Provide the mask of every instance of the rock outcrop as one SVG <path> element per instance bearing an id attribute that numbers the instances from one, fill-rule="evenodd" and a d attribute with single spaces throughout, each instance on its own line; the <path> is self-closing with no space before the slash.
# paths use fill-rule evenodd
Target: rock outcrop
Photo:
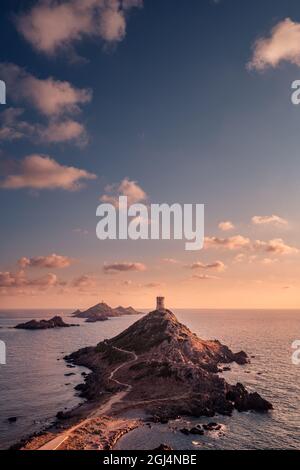
<path id="1" fill-rule="evenodd" d="M 49 320 L 31 320 L 25 323 L 21 323 L 15 326 L 16 329 L 37 330 L 41 330 L 55 328 L 62 328 L 76 326 L 80 326 L 78 325 L 65 323 L 61 317 L 59 316 L 55 316 Z"/>
<path id="2" fill-rule="evenodd" d="M 126 398 L 128 406 L 141 407 L 151 416 L 157 416 L 165 422 L 172 418 L 185 415 L 213 417 L 215 413 L 230 415 L 234 409 L 241 411 L 254 410 L 262 413 L 271 409 L 273 405 L 256 393 L 249 393 L 242 384 L 231 385 L 218 375 L 221 365 L 232 363 L 245 364 L 249 361 L 245 352 L 234 353 L 226 346 L 216 340 L 208 341 L 200 339 L 185 326 L 179 322 L 173 313 L 168 310 L 153 311 L 140 319 L 116 337 L 100 343 L 95 347 L 86 348 L 73 353 L 66 360 L 89 368 L 94 372 L 86 377 L 85 383 L 77 387 L 83 396 L 93 400 L 104 392 L 114 393 L 120 389 L 122 383 L 130 386 L 130 391 Z M 111 372 L 118 369 L 117 381 L 111 379 Z"/>
<path id="3" fill-rule="evenodd" d="M 97 304 L 84 311 L 77 310 L 71 315 L 74 317 L 81 318 L 85 318 L 87 322 L 91 323 L 101 321 L 105 321 L 112 317 L 119 317 L 125 315 L 136 315 L 142 313 L 135 310 L 131 307 L 123 308 L 125 307 L 120 306 L 116 308 L 112 308 L 104 302 Z"/>

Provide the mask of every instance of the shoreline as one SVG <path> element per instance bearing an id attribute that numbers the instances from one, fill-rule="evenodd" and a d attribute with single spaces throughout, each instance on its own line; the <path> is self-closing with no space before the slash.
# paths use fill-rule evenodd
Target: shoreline
<path id="1" fill-rule="evenodd" d="M 113 393 L 106 401 L 91 402 L 87 401 L 77 406 L 66 413 L 67 416 L 63 419 L 56 418 L 54 423 L 38 432 L 25 437 L 9 447 L 7 450 L 62 450 L 60 444 L 54 449 L 43 449 L 43 447 L 48 447 L 50 442 L 59 439 L 62 445 L 67 440 L 62 436 L 66 434 L 68 438 L 72 433 L 72 441 L 74 437 L 73 434 L 85 427 L 86 434 L 90 434 L 89 427 L 95 427 L 96 434 L 98 438 L 100 436 L 105 444 L 102 449 L 98 447 L 98 450 L 112 450 L 120 438 L 135 428 L 145 425 L 144 419 L 131 419 L 123 417 L 117 412 L 113 412 L 109 415 L 103 414 L 102 409 L 107 406 L 111 399 L 115 397 Z M 80 442 L 77 450 L 81 448 Z M 117 425 L 117 429 L 113 428 Z"/>
<path id="2" fill-rule="evenodd" d="M 84 377 L 84 382 L 75 387 L 87 401 L 66 412 L 61 411 L 57 413 L 55 423 L 37 435 L 26 438 L 11 448 L 23 450 L 47 450 L 78 449 L 111 450 L 123 435 L 138 427 L 150 422 L 166 424 L 171 420 L 184 416 L 213 418 L 217 415 L 231 416 L 234 410 L 241 412 L 251 410 L 264 413 L 273 408 L 272 404 L 255 392 L 249 392 L 240 382 L 232 386 L 217 374 L 221 372 L 220 366 L 235 363 L 242 366 L 251 362 L 244 351 L 234 352 L 216 340 L 201 340 L 184 325 L 180 323 L 172 312 L 166 309 L 154 311 L 143 317 L 114 338 L 105 340 L 93 347 L 85 347 L 65 357 L 64 360 L 74 365 L 84 366 L 92 372 Z M 179 430 L 188 434 L 204 434 L 203 428 Z M 144 417 L 132 418 L 127 412 L 138 411 Z"/>

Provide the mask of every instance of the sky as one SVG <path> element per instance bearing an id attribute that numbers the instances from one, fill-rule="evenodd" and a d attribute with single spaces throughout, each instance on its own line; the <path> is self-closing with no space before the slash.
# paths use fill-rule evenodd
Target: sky
<path id="1" fill-rule="evenodd" d="M 157 295 L 165 295 L 167 306 L 175 308 L 299 308 L 300 266 L 299 179 L 300 107 L 291 103 L 291 83 L 300 78 L 300 6 L 297 0 L 114 0 L 38 0 L 25 2 L 2 0 L 0 20 L 0 80 L 6 81 L 7 105 L 0 105 L 0 205 L 1 209 L 0 308 L 84 308 L 103 300 L 112 305 L 131 305 L 137 308 L 151 308 Z M 100 241 L 96 236 L 96 210 L 101 201 L 113 201 L 120 195 L 127 195 L 131 202 L 205 204 L 205 245 L 202 251 L 184 251 L 184 241 Z"/>

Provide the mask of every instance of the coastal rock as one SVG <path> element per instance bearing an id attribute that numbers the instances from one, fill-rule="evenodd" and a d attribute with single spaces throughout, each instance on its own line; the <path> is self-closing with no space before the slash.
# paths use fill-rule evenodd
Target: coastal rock
<path id="1" fill-rule="evenodd" d="M 15 416 L 11 417 L 9 417 L 8 420 L 9 423 L 15 423 L 17 421 L 17 417 Z"/>
<path id="2" fill-rule="evenodd" d="M 192 429 L 183 428 L 179 430 L 182 434 L 187 435 L 203 435 L 204 433 L 204 431 L 201 425 L 197 425 L 197 426 L 190 428 Z"/>
<path id="3" fill-rule="evenodd" d="M 202 435 L 204 434 L 204 430 L 199 426 L 195 426 L 197 427 L 194 427 L 189 430 L 189 434 L 196 435 Z"/>
<path id="4" fill-rule="evenodd" d="M 172 451 L 173 449 L 169 445 L 165 444 L 161 444 L 160 446 L 154 449 L 153 448 L 153 452 L 161 452 Z"/>
<path id="5" fill-rule="evenodd" d="M 94 314 L 94 315 L 86 319 L 86 323 L 92 323 L 104 321 L 106 321 L 110 318 L 107 316 L 103 316 L 98 314 Z"/>
<path id="6" fill-rule="evenodd" d="M 56 418 L 59 420 L 68 420 L 70 417 L 70 412 L 66 411 L 67 412 L 61 411 L 60 411 L 56 414 Z"/>
<path id="7" fill-rule="evenodd" d="M 170 310 L 155 310 L 142 318 L 114 338 L 101 342 L 95 347 L 84 348 L 64 358 L 71 363 L 87 367 L 93 371 L 85 379 L 85 383 L 76 387 L 84 397 L 94 401 L 102 394 L 111 394 L 122 390 L 122 383 L 130 387 L 126 401 L 136 408 L 142 408 L 156 422 L 167 422 L 180 416 L 213 417 L 216 413 L 229 416 L 235 408 L 240 411 L 266 411 L 272 408 L 271 404 L 255 393 L 249 393 L 241 384 L 231 385 L 218 375 L 220 365 L 235 362 L 242 364 L 249 362 L 245 352 L 234 353 L 226 346 L 215 340 L 209 341 L 200 339 L 185 326 L 179 322 Z M 117 380 L 111 380 L 111 372 L 118 370 Z"/>
<path id="8" fill-rule="evenodd" d="M 16 329 L 37 330 L 41 330 L 55 328 L 63 328 L 67 327 L 80 326 L 78 325 L 65 323 L 61 317 L 59 316 L 55 316 L 49 320 L 31 320 L 25 323 L 21 323 L 15 326 Z"/>
<path id="9" fill-rule="evenodd" d="M 85 318 L 87 322 L 92 323 L 100 321 L 105 321 L 112 317 L 119 317 L 125 315 L 136 315 L 142 313 L 137 311 L 131 307 L 123 308 L 125 307 L 120 306 L 116 308 L 112 308 L 106 303 L 102 302 L 102 303 L 97 304 L 84 311 L 77 310 L 71 315 L 74 317 L 81 318 Z"/>
<path id="10" fill-rule="evenodd" d="M 185 435 L 189 435 L 190 433 L 189 429 L 185 428 L 180 429 L 180 432 Z"/>
<path id="11" fill-rule="evenodd" d="M 234 403 L 235 408 L 240 412 L 253 410 L 259 412 L 265 412 L 274 408 L 271 403 L 261 397 L 258 393 L 254 392 L 255 393 L 249 393 L 241 383 L 237 383 L 236 385 L 231 387 L 226 396 L 227 399 Z"/>
<path id="12" fill-rule="evenodd" d="M 237 364 L 242 365 L 249 363 L 249 360 L 247 355 L 244 351 L 240 351 L 240 352 L 234 354 L 234 360 Z"/>
<path id="13" fill-rule="evenodd" d="M 221 425 L 217 423 L 213 422 L 211 422 L 207 424 L 203 424 L 203 429 L 207 431 L 216 431 L 221 429 Z"/>

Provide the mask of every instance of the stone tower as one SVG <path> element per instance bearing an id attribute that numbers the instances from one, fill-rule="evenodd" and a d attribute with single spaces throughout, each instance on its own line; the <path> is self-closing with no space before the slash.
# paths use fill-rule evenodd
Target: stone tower
<path id="1" fill-rule="evenodd" d="M 157 304 L 156 308 L 159 312 L 160 311 L 165 309 L 164 302 L 165 298 L 163 297 L 157 297 Z"/>

